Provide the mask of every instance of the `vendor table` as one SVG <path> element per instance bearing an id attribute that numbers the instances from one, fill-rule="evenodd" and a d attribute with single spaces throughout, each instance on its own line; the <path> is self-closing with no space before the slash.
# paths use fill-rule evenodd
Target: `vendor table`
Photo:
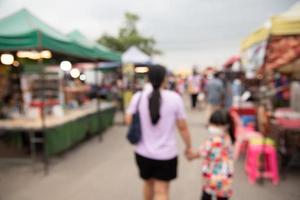
<path id="1" fill-rule="evenodd" d="M 293 118 L 287 118 L 289 111 L 290 115 L 290 116 L 294 116 L 298 113 L 293 113 L 292 111 L 286 110 L 283 113 L 281 109 L 280 114 L 275 113 L 274 118 L 271 122 L 271 136 L 276 142 L 278 146 L 278 150 L 281 157 L 281 166 L 284 173 L 286 170 L 293 160 L 293 159 L 300 151 L 300 118 L 295 117 Z"/>
<path id="2" fill-rule="evenodd" d="M 41 113 L 43 112 L 43 108 L 46 108 L 48 106 L 52 106 L 59 105 L 59 101 L 55 99 L 51 99 L 44 101 L 44 102 L 40 100 L 41 101 L 36 100 L 31 102 L 30 105 L 31 107 L 35 107 L 39 108 L 39 112 Z"/>
<path id="3" fill-rule="evenodd" d="M 112 125 L 115 111 L 115 106 L 110 103 L 101 103 L 99 110 L 96 102 L 90 102 L 89 104 L 74 110 L 67 111 L 63 117 L 48 116 L 45 120 L 45 127 L 42 126 L 42 121 L 39 119 L 28 119 L 24 118 L 20 119 L 16 119 L 0 120 L 0 134 L 13 137 L 15 141 L 20 141 L 23 133 L 29 138 L 31 156 L 34 158 L 36 154 L 36 144 L 38 143 L 42 144 L 43 160 L 47 169 L 48 164 L 48 157 L 66 150 L 73 146 L 88 135 L 94 135 L 99 134 L 106 128 Z"/>
<path id="4" fill-rule="evenodd" d="M 253 105 L 245 107 L 232 107 L 231 106 L 230 111 L 233 111 L 239 114 L 240 115 L 256 115 L 257 111 L 257 108 Z"/>

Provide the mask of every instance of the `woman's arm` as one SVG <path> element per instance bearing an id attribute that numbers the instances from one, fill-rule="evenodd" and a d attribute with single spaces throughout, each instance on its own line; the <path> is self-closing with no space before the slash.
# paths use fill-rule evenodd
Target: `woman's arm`
<path id="1" fill-rule="evenodd" d="M 126 110 L 124 118 L 125 125 L 129 125 L 128 126 L 132 123 L 132 119 L 134 114 L 137 110 L 142 93 L 141 92 L 137 92 L 139 93 L 134 94 L 131 100 L 127 109 Z"/>
<path id="2" fill-rule="evenodd" d="M 125 116 L 124 121 L 127 126 L 129 126 L 132 122 L 132 115 L 127 113 L 126 115 L 125 113 Z"/>
<path id="3" fill-rule="evenodd" d="M 177 122 L 177 126 L 178 128 L 183 141 L 184 141 L 185 145 L 185 153 L 186 157 L 190 160 L 193 154 L 191 144 L 191 139 L 189 130 L 187 125 L 186 120 L 182 119 L 178 119 Z"/>

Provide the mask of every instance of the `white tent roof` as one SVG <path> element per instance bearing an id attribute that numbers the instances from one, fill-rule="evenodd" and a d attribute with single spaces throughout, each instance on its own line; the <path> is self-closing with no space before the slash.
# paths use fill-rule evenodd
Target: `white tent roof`
<path id="1" fill-rule="evenodd" d="M 131 46 L 122 56 L 122 62 L 124 63 L 128 63 L 133 64 L 137 63 L 141 64 L 145 63 L 149 63 L 151 62 L 151 58 L 143 52 L 138 48 L 135 46 Z"/>

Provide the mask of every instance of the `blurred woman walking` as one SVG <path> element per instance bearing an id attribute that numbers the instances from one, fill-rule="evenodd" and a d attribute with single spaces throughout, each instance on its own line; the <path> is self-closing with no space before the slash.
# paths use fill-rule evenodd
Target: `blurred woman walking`
<path id="1" fill-rule="evenodd" d="M 140 176 L 144 181 L 144 200 L 169 200 L 169 189 L 170 181 L 174 180 L 177 176 L 178 152 L 176 141 L 176 126 L 177 126 L 185 144 L 185 155 L 188 156 L 192 152 L 191 147 L 190 134 L 187 126 L 184 106 L 181 96 L 175 92 L 166 90 L 165 91 L 164 86 L 166 83 L 166 69 L 159 65 L 151 66 L 149 73 L 149 81 L 152 84 L 144 88 L 144 90 L 135 94 L 128 108 L 125 121 L 129 125 L 132 121 L 132 117 L 139 109 L 142 136 L 135 149 L 135 156 Z"/>

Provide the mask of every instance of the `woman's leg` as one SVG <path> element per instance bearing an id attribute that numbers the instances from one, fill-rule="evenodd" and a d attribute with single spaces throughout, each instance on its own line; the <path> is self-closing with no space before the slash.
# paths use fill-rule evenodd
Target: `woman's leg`
<path id="1" fill-rule="evenodd" d="M 197 105 L 197 96 L 199 95 L 195 94 L 192 94 L 192 108 L 195 109 Z"/>
<path id="2" fill-rule="evenodd" d="M 212 105 L 209 103 L 208 102 L 206 106 L 205 117 L 205 124 L 208 125 L 209 124 L 209 120 L 211 116 L 212 112 Z"/>
<path id="3" fill-rule="evenodd" d="M 157 180 L 154 180 L 154 200 L 169 200 L 169 182 Z"/>
<path id="4" fill-rule="evenodd" d="M 154 196 L 154 181 L 153 179 L 149 179 L 149 180 L 144 181 L 144 200 L 153 200 Z"/>
<path id="5" fill-rule="evenodd" d="M 190 94 L 191 108 L 191 109 L 195 108 L 193 106 L 193 94 Z"/>
<path id="6" fill-rule="evenodd" d="M 204 191 L 203 191 L 202 195 L 201 200 L 212 200 L 212 196 Z"/>
<path id="7" fill-rule="evenodd" d="M 228 197 L 217 197 L 217 200 L 228 200 Z"/>

